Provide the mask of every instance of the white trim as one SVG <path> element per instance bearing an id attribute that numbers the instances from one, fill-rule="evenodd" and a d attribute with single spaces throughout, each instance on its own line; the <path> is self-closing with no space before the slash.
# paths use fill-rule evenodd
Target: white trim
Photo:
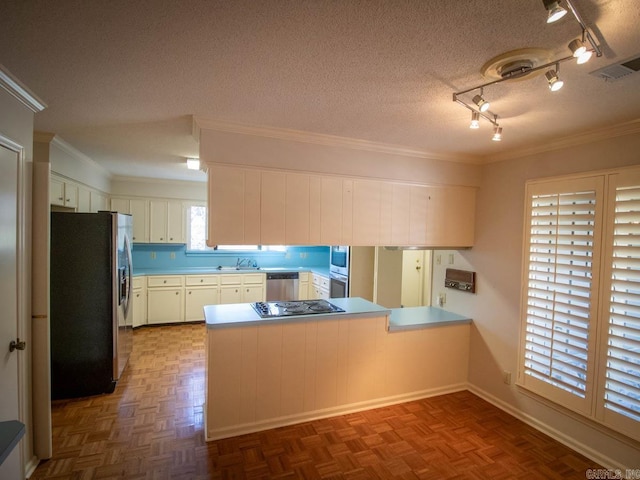
<path id="1" fill-rule="evenodd" d="M 310 411 L 303 413 L 284 416 L 222 428 L 205 430 L 205 441 L 209 441 L 232 437 L 305 422 L 377 408 L 453 393 L 466 390 L 468 384 L 455 384 L 447 386 L 414 392 L 407 394 L 385 397 L 367 401 L 341 405 L 335 407 Z M 206 415 L 207 409 L 205 403 L 204 410 Z"/>
<path id="2" fill-rule="evenodd" d="M 296 142 L 346 148 L 427 159 L 468 164 L 480 164 L 485 163 L 485 159 L 476 155 L 446 154 L 431 152 L 419 149 L 352 138 L 288 129 L 241 124 L 221 121 L 194 116 L 193 135 L 199 142 L 202 130 L 209 130 L 277 139 Z"/>
<path id="3" fill-rule="evenodd" d="M 590 131 L 582 132 L 577 134 L 556 139 L 541 141 L 533 145 L 485 157 L 483 163 L 488 164 L 508 160 L 512 160 L 528 156 L 589 144 L 600 141 L 618 137 L 636 134 L 640 133 L 640 119 L 636 119 L 631 121 Z"/>
<path id="4" fill-rule="evenodd" d="M 32 111 L 36 113 L 40 112 L 48 106 L 10 73 L 4 66 L 0 64 L 0 86 L 17 99 Z"/>
<path id="5" fill-rule="evenodd" d="M 165 184 L 176 185 L 191 186 L 195 185 L 202 186 L 204 182 L 200 180 L 177 180 L 165 178 L 140 177 L 134 176 L 112 176 L 111 179 L 112 182 L 135 182 L 153 184 Z"/>
<path id="6" fill-rule="evenodd" d="M 615 469 L 628 469 L 637 468 L 637 465 L 633 465 L 625 466 L 596 450 L 582 443 L 578 440 L 565 434 L 549 425 L 501 400 L 476 386 L 472 384 L 468 384 L 468 390 L 479 397 L 491 404 L 559 442 L 577 452 L 598 463 L 606 468 Z M 600 432 L 604 433 L 601 429 L 589 424 L 588 426 L 596 428 Z M 573 419 L 579 420 L 572 416 L 570 417 Z"/>
<path id="7" fill-rule="evenodd" d="M 89 166 L 102 172 L 108 179 L 112 179 L 113 175 L 106 169 L 91 158 L 78 150 L 67 142 L 62 139 L 58 136 L 54 134 L 50 141 L 51 145 L 55 146 L 71 156 L 85 163 Z M 44 133 L 39 135 L 40 138 L 46 138 L 44 137 L 51 134 Z"/>

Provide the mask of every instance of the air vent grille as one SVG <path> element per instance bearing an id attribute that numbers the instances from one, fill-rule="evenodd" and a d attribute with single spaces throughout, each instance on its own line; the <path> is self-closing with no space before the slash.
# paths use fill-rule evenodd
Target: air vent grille
<path id="1" fill-rule="evenodd" d="M 628 59 L 616 64 L 610 65 L 601 69 L 591 72 L 591 74 L 607 81 L 614 81 L 636 72 L 640 71 L 640 56 L 636 56 L 636 57 Z"/>

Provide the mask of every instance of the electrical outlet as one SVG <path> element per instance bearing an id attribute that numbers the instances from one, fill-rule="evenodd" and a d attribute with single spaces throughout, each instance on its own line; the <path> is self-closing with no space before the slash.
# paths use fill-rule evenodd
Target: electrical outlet
<path id="1" fill-rule="evenodd" d="M 512 384 L 511 383 L 511 372 L 507 371 L 503 371 L 502 374 L 503 378 L 503 382 L 508 385 Z"/>
<path id="2" fill-rule="evenodd" d="M 156 259 L 156 252 L 151 252 L 151 259 L 154 260 Z"/>
<path id="3" fill-rule="evenodd" d="M 437 254 L 436 257 L 436 265 L 441 265 L 442 259 L 441 254 Z"/>
<path id="4" fill-rule="evenodd" d="M 300 256 L 301 259 L 305 259 L 307 257 L 307 253 L 305 252 L 300 252 L 299 256 Z"/>
<path id="5" fill-rule="evenodd" d="M 438 306 L 443 308 L 446 303 L 446 294 L 444 293 L 440 293 L 438 296 Z"/>
<path id="6" fill-rule="evenodd" d="M 171 252 L 170 255 L 170 259 L 175 260 L 176 257 L 175 252 Z"/>
<path id="7" fill-rule="evenodd" d="M 448 256 L 448 264 L 453 265 L 454 263 L 454 255 L 455 254 L 451 253 Z"/>
<path id="8" fill-rule="evenodd" d="M 291 254 L 288 252 L 286 252 L 285 255 L 285 259 L 289 259 L 291 258 Z"/>

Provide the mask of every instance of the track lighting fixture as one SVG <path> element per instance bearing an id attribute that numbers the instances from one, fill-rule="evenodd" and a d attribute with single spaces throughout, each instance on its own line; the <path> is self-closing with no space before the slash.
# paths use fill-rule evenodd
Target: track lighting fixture
<path id="1" fill-rule="evenodd" d="M 479 127 L 479 123 L 480 113 L 475 111 L 472 111 L 472 115 L 470 124 L 469 128 L 474 129 L 478 129 Z"/>
<path id="2" fill-rule="evenodd" d="M 559 5 L 560 2 L 555 0 L 543 0 L 544 6 L 548 12 L 548 16 L 546 22 L 548 23 L 552 23 L 557 21 L 566 15 L 567 10 Z"/>
<path id="3" fill-rule="evenodd" d="M 501 141 L 502 139 L 502 127 L 496 125 L 494 128 L 494 135 L 493 133 L 492 141 Z"/>
<path id="4" fill-rule="evenodd" d="M 479 128 L 479 121 L 481 117 L 495 126 L 492 141 L 502 141 L 502 128 L 497 121 L 497 115 L 489 110 L 490 105 L 483 97 L 483 89 L 502 82 L 518 79 L 534 78 L 533 73 L 545 71 L 545 76 L 550 90 L 554 92 L 562 88 L 564 83 L 558 76 L 560 63 L 576 59 L 578 64 L 582 64 L 589 60 L 594 52 L 598 58 L 602 56 L 602 51 L 575 7 L 572 0 L 543 0 L 544 6 L 548 13 L 547 23 L 555 22 L 570 12 L 582 29 L 582 37 L 571 41 L 568 46 L 571 51 L 572 55 L 556 59 L 548 63 L 540 64 L 548 60 L 550 53 L 539 49 L 522 49 L 511 51 L 495 57 L 484 65 L 481 70 L 482 74 L 494 80 L 477 86 L 453 93 L 453 101 L 463 106 L 473 113 L 469 127 L 473 129 Z"/>
<path id="5" fill-rule="evenodd" d="M 485 112 L 489 109 L 490 105 L 490 103 L 485 100 L 482 96 L 482 90 L 480 94 L 474 96 L 472 100 L 476 105 L 480 111 L 481 112 Z"/>
<path id="6" fill-rule="evenodd" d="M 587 49 L 587 47 L 582 40 L 578 39 L 574 39 L 569 43 L 568 47 L 572 53 L 573 57 L 577 58 L 577 63 L 580 64 L 586 63 L 590 59 L 592 55 L 592 51 Z"/>
<path id="7" fill-rule="evenodd" d="M 549 89 L 553 92 L 560 90 L 563 86 L 564 82 L 558 78 L 557 70 L 551 69 L 545 73 L 545 77 L 546 77 L 549 85 Z"/>

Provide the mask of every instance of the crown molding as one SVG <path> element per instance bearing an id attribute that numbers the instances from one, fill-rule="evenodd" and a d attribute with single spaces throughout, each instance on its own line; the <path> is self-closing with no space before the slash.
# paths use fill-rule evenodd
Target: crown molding
<path id="1" fill-rule="evenodd" d="M 112 173 L 96 162 L 91 158 L 78 150 L 55 134 L 50 132 L 34 131 L 33 138 L 34 142 L 41 143 L 46 143 L 56 147 L 73 157 L 87 164 L 92 168 L 100 171 L 105 177 L 110 179 L 113 177 Z"/>
<path id="2" fill-rule="evenodd" d="M 36 113 L 40 112 L 48 106 L 10 73 L 4 66 L 0 64 L 0 86 L 26 106 L 33 112 Z"/>
<path id="3" fill-rule="evenodd" d="M 182 185 L 186 187 L 197 185 L 200 186 L 206 181 L 206 177 L 201 180 L 182 180 L 159 178 L 146 177 L 128 176 L 112 176 L 112 182 L 133 182 L 159 185 L 160 184 L 169 184 L 173 186 L 178 185 Z"/>
<path id="4" fill-rule="evenodd" d="M 599 129 L 583 132 L 573 135 L 543 142 L 537 145 L 533 145 L 510 151 L 485 157 L 485 163 L 493 163 L 503 161 L 512 160 L 528 156 L 570 148 L 618 137 L 636 134 L 640 133 L 640 119 L 636 119 L 631 121 Z"/>
<path id="5" fill-rule="evenodd" d="M 57 136 L 53 133 L 49 132 L 38 131 L 34 131 L 33 136 L 33 141 L 37 143 L 51 143 L 53 139 Z"/>
<path id="6" fill-rule="evenodd" d="M 193 135 L 198 141 L 202 130 L 209 130 L 278 139 L 282 140 L 367 151 L 435 160 L 471 164 L 481 164 L 484 160 L 481 156 L 469 155 L 443 154 L 397 145 L 374 142 L 360 139 L 315 133 L 304 131 L 241 124 L 193 116 Z"/>

